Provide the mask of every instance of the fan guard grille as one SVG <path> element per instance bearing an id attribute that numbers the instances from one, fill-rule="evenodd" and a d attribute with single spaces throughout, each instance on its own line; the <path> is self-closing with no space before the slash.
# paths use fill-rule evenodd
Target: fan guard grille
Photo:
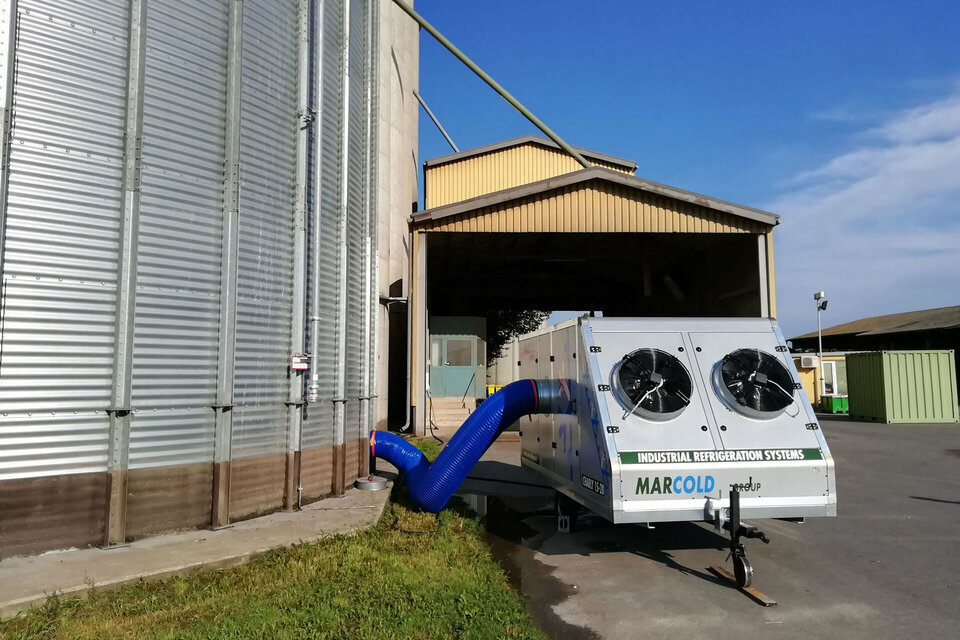
<path id="1" fill-rule="evenodd" d="M 787 369 L 777 356 L 757 349 L 739 349 L 726 355 L 717 368 L 717 388 L 720 395 L 736 411 L 749 417 L 767 420 L 776 417 L 794 402 L 794 382 Z"/>
<path id="2" fill-rule="evenodd" d="M 692 391 L 692 380 L 690 374 L 678 358 L 662 350 L 651 348 L 642 348 L 625 355 L 615 368 L 612 376 L 617 399 L 626 411 L 624 417 L 632 413 L 650 421 L 667 421 L 679 415 L 689 405 Z"/>

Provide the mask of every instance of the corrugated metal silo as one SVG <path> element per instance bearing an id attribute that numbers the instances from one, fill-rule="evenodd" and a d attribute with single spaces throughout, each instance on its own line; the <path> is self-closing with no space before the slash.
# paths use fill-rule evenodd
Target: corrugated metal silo
<path id="1" fill-rule="evenodd" d="M 376 326 L 374 171 L 375 11 L 373 0 L 100 0 L 95 3 L 66 3 L 49 0 L 0 0 L 0 97 L 4 123 L 0 182 L 2 294 L 0 380 L 0 557 L 61 547 L 120 542 L 160 531 L 207 526 L 295 504 L 298 486 L 307 500 L 339 489 L 361 470 L 360 441 L 372 423 L 365 398 L 371 396 Z M 291 355 L 313 351 L 315 356 L 306 380 L 291 367 Z"/>

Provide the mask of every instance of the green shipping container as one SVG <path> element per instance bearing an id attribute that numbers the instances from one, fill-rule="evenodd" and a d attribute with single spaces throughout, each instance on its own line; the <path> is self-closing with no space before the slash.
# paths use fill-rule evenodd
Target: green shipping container
<path id="1" fill-rule="evenodd" d="M 953 350 L 924 350 L 920 351 L 888 351 L 850 354 L 846 357 L 848 390 L 849 414 L 853 419 L 890 423 L 958 423 L 957 381 L 954 354 Z"/>

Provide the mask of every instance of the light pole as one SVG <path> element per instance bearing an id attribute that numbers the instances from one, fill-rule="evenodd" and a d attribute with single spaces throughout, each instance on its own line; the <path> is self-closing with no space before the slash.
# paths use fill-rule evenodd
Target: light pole
<path id="1" fill-rule="evenodd" d="M 822 333 L 821 312 L 827 310 L 828 301 L 823 290 L 814 293 L 814 299 L 817 307 L 818 329 L 818 369 L 819 367 L 821 393 L 823 393 L 823 360 Z"/>

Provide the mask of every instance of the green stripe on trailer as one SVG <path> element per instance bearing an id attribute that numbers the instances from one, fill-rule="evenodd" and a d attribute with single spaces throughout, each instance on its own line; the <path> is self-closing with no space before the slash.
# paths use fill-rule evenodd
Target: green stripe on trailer
<path id="1" fill-rule="evenodd" d="M 628 452 L 621 452 L 619 456 L 622 464 L 674 464 L 697 463 L 732 462 L 766 462 L 789 461 L 823 460 L 822 451 L 816 448 L 789 449 L 750 449 L 728 450 L 662 451 Z"/>

